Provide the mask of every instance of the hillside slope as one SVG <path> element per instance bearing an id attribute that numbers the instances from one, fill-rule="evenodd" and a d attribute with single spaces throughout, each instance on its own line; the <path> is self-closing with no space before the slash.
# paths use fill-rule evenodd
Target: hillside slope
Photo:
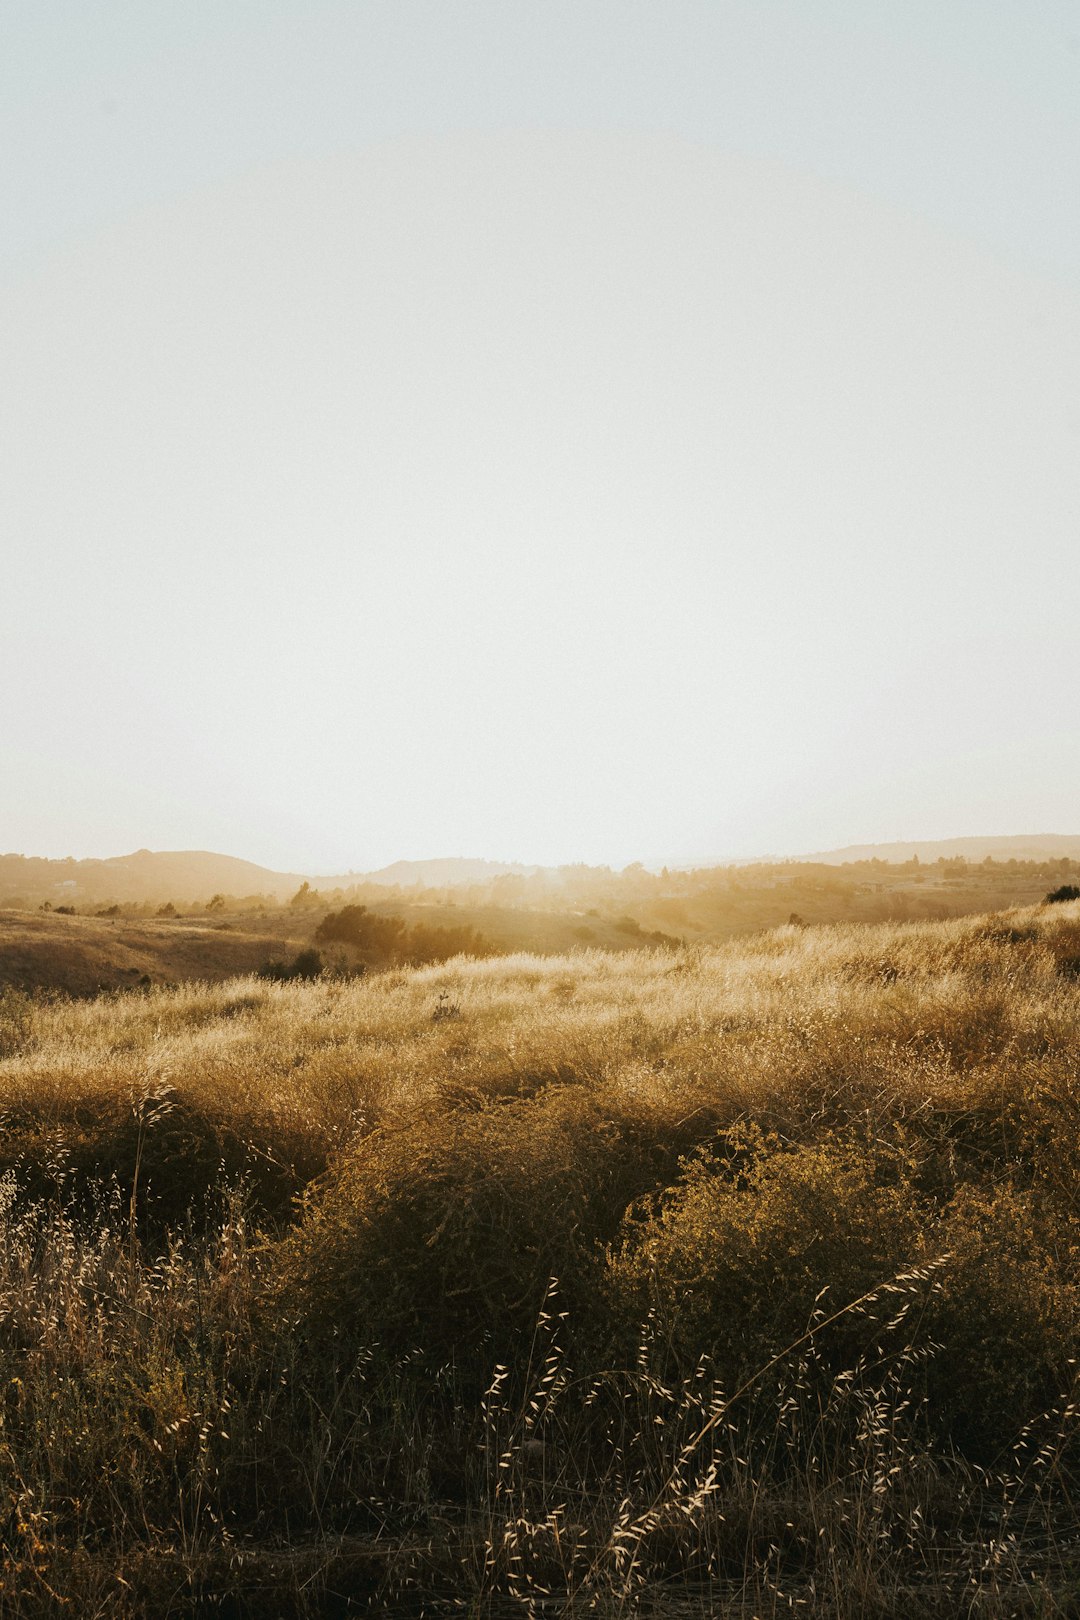
<path id="1" fill-rule="evenodd" d="M 274 872 L 240 858 L 204 851 L 151 851 L 144 848 L 129 855 L 98 859 L 51 859 L 13 854 L 0 855 L 0 906 L 70 903 L 84 905 L 204 900 L 219 892 L 236 896 L 266 895 L 282 901 L 294 893 L 304 879 L 299 875 Z"/>
<path id="2" fill-rule="evenodd" d="M 52 990 L 83 996 L 102 990 L 123 989 L 141 981 L 173 983 L 191 979 L 217 981 L 256 971 L 272 958 L 303 947 L 303 924 L 290 912 L 270 913 L 261 932 L 253 926 L 258 919 L 247 918 L 242 924 L 212 924 L 205 919 L 188 920 L 70 917 L 52 913 L 0 911 L 0 986 Z"/>

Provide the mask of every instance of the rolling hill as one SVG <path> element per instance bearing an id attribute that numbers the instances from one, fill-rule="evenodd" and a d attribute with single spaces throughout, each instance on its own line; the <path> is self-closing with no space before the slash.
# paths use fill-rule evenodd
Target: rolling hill
<path id="1" fill-rule="evenodd" d="M 1042 861 L 1061 859 L 1080 860 L 1080 835 L 1043 833 L 993 836 L 973 836 L 936 840 L 920 840 L 846 846 L 831 851 L 803 856 L 798 859 L 839 865 L 871 860 L 881 860 L 891 863 L 909 862 L 917 857 L 920 862 L 931 863 L 941 859 L 963 859 L 976 864 L 988 858 L 997 861 L 1019 860 Z"/>

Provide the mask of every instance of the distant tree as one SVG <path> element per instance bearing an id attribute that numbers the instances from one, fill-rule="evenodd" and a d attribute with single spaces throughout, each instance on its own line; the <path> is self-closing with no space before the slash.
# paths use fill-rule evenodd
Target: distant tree
<path id="1" fill-rule="evenodd" d="M 351 945 L 370 955 L 390 957 L 399 953 L 405 941 L 406 929 L 402 918 L 371 913 L 366 906 L 353 904 L 328 914 L 316 928 L 314 938 L 320 943 L 342 943 Z"/>
<path id="2" fill-rule="evenodd" d="M 292 964 L 291 976 L 296 978 L 309 979 L 317 978 L 323 971 L 324 963 L 321 953 L 317 949 L 309 948 L 298 953 Z"/>
<path id="3" fill-rule="evenodd" d="M 306 879 L 289 901 L 290 906 L 302 908 L 319 903 L 320 897 L 319 892 L 312 889 L 310 884 Z"/>
<path id="4" fill-rule="evenodd" d="M 372 961 L 394 961 L 420 963 L 442 961 L 459 954 L 474 956 L 490 955 L 495 950 L 493 944 L 476 930 L 464 925 L 441 927 L 419 922 L 410 930 L 401 917 L 374 913 L 362 904 L 351 904 L 327 915 L 316 928 L 314 937 L 319 944 L 336 943 L 350 945 Z"/>
<path id="5" fill-rule="evenodd" d="M 291 963 L 276 959 L 268 960 L 259 971 L 259 977 L 280 982 L 287 982 L 293 980 L 312 980 L 317 978 L 324 972 L 325 964 L 321 953 L 312 947 L 300 952 Z"/>
<path id="6" fill-rule="evenodd" d="M 157 909 L 156 916 L 160 918 L 176 918 L 179 914 L 173 902 L 169 901 L 164 904 Z"/>
<path id="7" fill-rule="evenodd" d="M 226 910 L 226 900 L 224 895 L 220 893 L 215 893 L 207 903 L 206 906 L 207 913 L 218 913 Z"/>
<path id="8" fill-rule="evenodd" d="M 467 926 L 439 927 L 420 923 L 408 932 L 401 951 L 407 960 L 416 964 L 444 961 L 456 955 L 479 957 L 493 954 L 494 948 L 490 941 L 473 928 Z"/>

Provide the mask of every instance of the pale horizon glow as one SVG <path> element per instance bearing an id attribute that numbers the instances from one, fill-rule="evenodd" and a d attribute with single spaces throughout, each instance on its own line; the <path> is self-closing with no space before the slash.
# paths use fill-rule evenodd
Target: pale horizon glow
<path id="1" fill-rule="evenodd" d="M 1076 608 L 1080 595 L 1080 133 L 1068 7 L 911 5 L 686 5 L 273 4 L 254 19 L 239 3 L 185 8 L 184 21 L 104 3 L 96 33 L 74 5 L 20 11 L 4 188 L 20 222 L 0 269 L 0 538 L 5 564 L 0 850 L 103 857 L 146 847 L 222 850 L 279 870 L 329 874 L 448 854 L 541 864 L 705 861 L 987 832 L 1080 832 Z"/>

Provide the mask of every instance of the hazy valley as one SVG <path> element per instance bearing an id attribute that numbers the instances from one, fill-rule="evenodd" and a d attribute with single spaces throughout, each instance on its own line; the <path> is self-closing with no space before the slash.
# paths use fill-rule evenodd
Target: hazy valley
<path id="1" fill-rule="evenodd" d="M 1054 886 L 1080 880 L 1080 837 L 958 840 L 916 847 L 903 862 L 886 861 L 869 845 L 851 862 L 834 858 L 679 869 L 519 866 L 464 860 L 399 863 L 378 873 L 325 878 L 276 873 L 235 858 L 199 852 L 142 852 L 115 860 L 76 862 L 0 856 L 0 984 L 80 994 L 197 979 L 212 981 L 285 963 L 316 947 L 325 966 L 347 971 L 428 960 L 460 951 L 559 953 L 578 949 L 623 950 L 639 945 L 712 944 L 795 921 L 801 924 L 939 919 L 1036 901 Z M 374 918 L 396 919 L 418 939 L 317 940 L 327 917 L 359 904 Z"/>

